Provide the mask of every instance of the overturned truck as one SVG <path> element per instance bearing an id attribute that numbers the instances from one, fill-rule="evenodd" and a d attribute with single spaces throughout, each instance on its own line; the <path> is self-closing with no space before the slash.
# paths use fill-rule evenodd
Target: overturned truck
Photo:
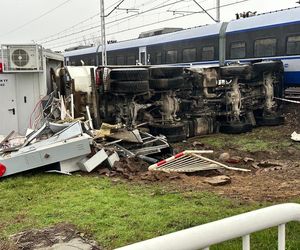
<path id="1" fill-rule="evenodd" d="M 242 133 L 251 131 L 254 126 L 273 126 L 282 124 L 284 119 L 279 112 L 279 103 L 274 98 L 282 96 L 283 76 L 283 64 L 279 61 L 262 61 L 245 64 L 238 63 L 219 67 L 169 67 L 165 66 L 139 67 L 99 67 L 96 71 L 96 83 L 98 87 L 99 99 L 99 112 L 102 121 L 113 123 L 122 123 L 131 128 L 143 125 L 148 127 L 153 135 L 162 134 L 166 136 L 170 142 L 180 141 L 190 137 L 217 132 L 230 133 Z"/>

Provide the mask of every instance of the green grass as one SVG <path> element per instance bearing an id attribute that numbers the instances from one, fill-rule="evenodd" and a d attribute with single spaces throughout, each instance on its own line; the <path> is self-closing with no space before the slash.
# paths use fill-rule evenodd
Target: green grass
<path id="1" fill-rule="evenodd" d="M 113 182 L 109 179 L 92 176 L 64 176 L 44 174 L 28 175 L 8 178 L 0 181 L 0 192 L 1 196 L 0 207 L 0 237 L 5 238 L 14 233 L 33 228 L 40 228 L 53 225 L 60 222 L 67 222 L 75 224 L 80 230 L 90 233 L 105 249 L 110 249 L 205 223 L 262 207 L 271 204 L 261 204 L 257 203 L 243 204 L 238 201 L 226 199 L 210 193 L 193 191 L 170 191 L 165 184 L 156 184 L 151 185 Z M 276 229 L 253 235 L 252 249 L 276 249 Z M 300 225 L 292 222 L 288 227 L 288 249 L 300 249 L 299 239 Z M 213 249 L 240 249 L 241 241 L 237 240 L 211 248 Z"/>
<path id="2" fill-rule="evenodd" d="M 283 135 L 279 129 L 270 127 L 263 127 L 257 128 L 253 132 L 237 135 L 219 134 L 215 134 L 204 137 L 197 138 L 195 139 L 219 149 L 226 148 L 237 148 L 242 151 L 251 152 L 277 150 L 288 147 L 291 147 L 296 149 L 300 149 L 299 143 L 295 143 L 291 141 L 289 135 Z"/>

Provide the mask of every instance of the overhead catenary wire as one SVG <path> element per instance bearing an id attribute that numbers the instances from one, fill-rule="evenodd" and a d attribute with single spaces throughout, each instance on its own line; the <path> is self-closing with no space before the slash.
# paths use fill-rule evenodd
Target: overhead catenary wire
<path id="1" fill-rule="evenodd" d="M 121 33 L 132 30 L 150 26 L 156 24 L 165 22 L 181 18 L 186 17 L 193 15 L 198 14 L 198 12 L 196 13 L 190 13 L 180 16 L 170 18 L 163 20 L 162 20 L 148 24 L 145 24 L 138 26 L 133 27 L 126 29 L 121 30 L 107 34 L 108 35 L 112 35 Z M 86 39 L 82 39 L 74 41 L 74 38 L 63 43 L 61 43 L 55 44 L 49 47 L 53 49 L 63 47 L 68 45 L 72 45 L 78 43 L 86 41 L 84 40 Z M 250 0 L 240 0 L 235 2 L 222 5 L 219 7 L 226 7 L 244 2 L 248 1 L 252 1 Z M 208 11 L 216 9 L 216 7 L 213 7 L 208 9 L 206 10 Z M 92 35 L 96 33 L 94 33 L 90 33 L 86 35 Z M 114 23 L 115 21 L 111 22 L 109 23 Z M 111 26 L 107 27 L 110 28 Z M 202 13 L 204 12 L 199 12 Z"/>
<path id="2" fill-rule="evenodd" d="M 121 18 L 117 20 L 109 22 L 106 23 L 106 25 L 113 23 L 122 21 L 126 20 L 130 20 L 129 19 L 143 14 L 152 11 L 166 7 L 177 3 L 182 2 L 182 0 L 176 0 L 175 2 L 163 5 L 159 5 L 153 8 L 146 10 L 142 12 L 133 14 L 127 17 Z M 79 34 L 87 31 L 95 29 L 100 27 L 102 25 L 98 24 L 100 25 L 93 26 L 86 29 L 81 30 L 76 32 L 70 33 L 72 34 L 67 34 L 60 37 L 51 39 L 43 42 L 43 44 L 45 44 L 49 43 L 53 41 L 60 40 L 63 38 L 73 35 Z"/>
<path id="3" fill-rule="evenodd" d="M 210 15 L 207 11 L 208 10 L 206 10 L 195 0 L 192 1 L 196 4 L 198 5 L 196 6 L 199 6 L 202 10 L 204 12 L 214 21 L 217 22 L 217 20 Z"/>
<path id="4" fill-rule="evenodd" d="M 45 40 L 50 40 L 48 39 L 53 38 L 62 34 L 69 30 L 79 26 L 80 25 L 87 22 L 88 21 L 94 19 L 95 17 L 99 17 L 100 12 L 97 12 L 97 13 L 75 24 L 64 29 L 63 30 L 51 35 L 49 35 L 45 37 L 38 39 L 37 39 L 40 43 L 44 43 Z M 137 6 L 138 9 L 141 6 L 146 6 L 150 3 L 154 4 L 153 3 L 158 1 L 160 0 L 153 0 Z M 116 1 L 105 9 L 105 11 L 109 10 L 110 8 L 114 6 L 120 2 L 119 0 L 117 1 Z M 169 2 L 171 0 L 169 0 L 165 2 Z M 98 21 L 97 23 L 99 23 Z M 96 24 L 95 22 L 94 24 Z"/>

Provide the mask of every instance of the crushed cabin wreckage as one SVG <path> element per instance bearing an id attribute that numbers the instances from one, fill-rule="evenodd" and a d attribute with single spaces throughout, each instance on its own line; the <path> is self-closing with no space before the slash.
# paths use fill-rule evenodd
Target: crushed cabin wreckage
<path id="1" fill-rule="evenodd" d="M 282 79 L 283 67 L 281 61 L 267 61 L 245 64 L 238 63 L 220 67 L 213 66 L 197 67 L 147 66 L 121 67 L 94 67 L 90 66 L 57 68 L 55 80 L 57 87 L 44 99 L 48 101 L 39 105 L 39 115 L 33 124 L 40 124 L 36 129 L 27 131 L 26 136 L 22 137 L 12 133 L 2 138 L 0 155 L 0 177 L 46 166 L 45 170 L 68 173 L 80 170 L 90 172 L 100 166 L 111 169 L 119 159 L 136 157 L 148 163 L 150 171 L 181 172 L 189 172 L 221 168 L 244 171 L 244 169 L 232 168 L 202 156 L 200 152 L 185 151 L 176 161 L 164 166 L 157 162 L 161 159 L 172 155 L 168 142 L 178 142 L 190 137 L 218 132 L 229 133 L 240 133 L 249 132 L 254 126 L 279 125 L 285 121 L 278 111 L 278 104 L 273 97 L 282 97 Z"/>

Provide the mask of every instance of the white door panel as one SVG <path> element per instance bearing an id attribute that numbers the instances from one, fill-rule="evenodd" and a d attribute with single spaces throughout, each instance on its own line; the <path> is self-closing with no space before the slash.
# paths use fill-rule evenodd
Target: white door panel
<path id="1" fill-rule="evenodd" d="M 17 106 L 16 98 L 15 83 L 15 75 L 13 74 L 0 74 L 0 98 L 1 102 L 0 107 L 0 134 L 5 135 L 9 133 L 13 130 L 18 131 L 18 125 L 17 112 L 18 112 L 16 108 Z"/>

